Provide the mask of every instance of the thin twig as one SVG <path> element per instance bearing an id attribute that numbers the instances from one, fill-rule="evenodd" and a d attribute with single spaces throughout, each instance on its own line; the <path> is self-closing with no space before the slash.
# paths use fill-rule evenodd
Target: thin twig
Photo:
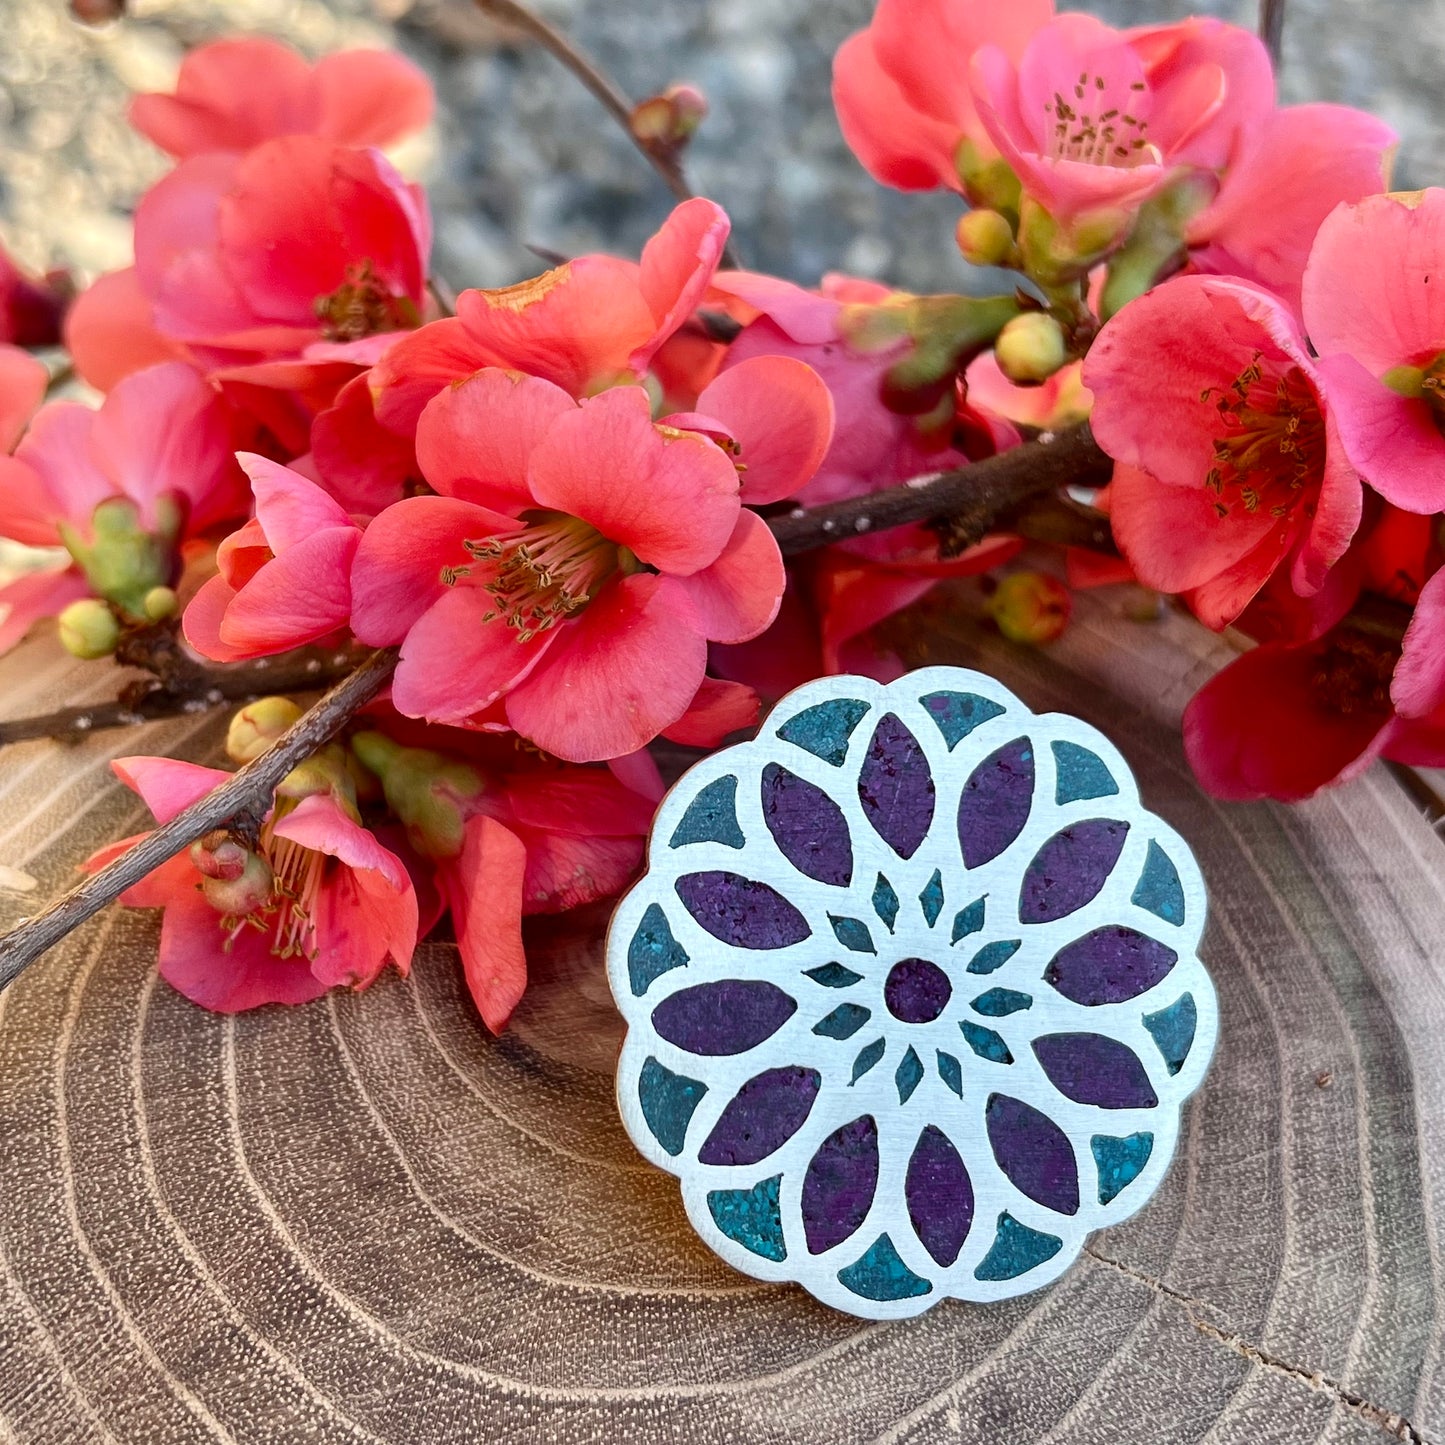
<path id="1" fill-rule="evenodd" d="M 1259 34 L 1269 52 L 1277 75 L 1282 65 L 1282 44 L 1287 0 L 1260 0 L 1259 11 Z"/>
<path id="2" fill-rule="evenodd" d="M 518 0 L 474 0 L 479 9 L 492 18 L 520 30 L 545 48 L 582 83 L 619 125 L 635 148 L 642 154 L 679 202 L 692 199 L 694 194 L 688 183 L 676 148 L 651 145 L 635 132 L 632 123 L 633 104 L 610 77 L 565 35 Z M 723 266 L 735 269 L 741 264 L 729 244 L 723 248 Z"/>
<path id="3" fill-rule="evenodd" d="M 0 938 L 0 990 L 7 986 L 27 966 L 58 941 L 181 850 L 240 814 L 266 811 L 276 787 L 287 774 L 333 736 L 348 719 L 385 686 L 395 668 L 399 651 L 387 649 L 374 653 L 300 719 L 273 748 L 238 771 L 231 778 L 39 913 Z"/>

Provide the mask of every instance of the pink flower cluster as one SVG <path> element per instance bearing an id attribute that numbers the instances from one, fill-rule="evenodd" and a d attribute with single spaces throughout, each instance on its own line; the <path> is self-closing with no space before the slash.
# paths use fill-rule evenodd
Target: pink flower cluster
<path id="1" fill-rule="evenodd" d="M 428 201 L 380 151 L 428 122 L 428 82 L 399 57 L 358 51 L 310 63 L 270 40 L 229 40 L 193 51 L 173 93 L 137 97 L 131 122 L 177 162 L 137 205 L 134 265 L 79 292 L 0 263 L 0 534 L 58 552 L 0 593 L 0 648 L 55 612 L 70 650 L 95 657 L 176 632 L 203 660 L 236 667 L 309 646 L 397 649 L 389 693 L 282 783 L 257 830 L 213 834 L 130 890 L 125 903 L 165 909 L 159 967 L 188 998 L 225 1012 L 367 985 L 448 916 L 470 993 L 489 1028 L 502 1028 L 526 987 L 523 918 L 610 897 L 634 874 L 662 784 L 650 746 L 709 748 L 755 721 L 763 702 L 824 671 L 899 672 L 877 625 L 951 579 L 981 577 L 979 610 L 1015 641 L 1051 641 L 1066 624 L 1074 585 L 1136 579 L 1259 643 L 1202 690 L 1186 716 L 1186 745 L 1204 785 L 1226 797 L 1301 797 L 1377 757 L 1445 762 L 1445 193 L 1385 194 L 1391 132 L 1375 118 L 1336 106 L 1277 107 L 1268 56 L 1252 34 L 1210 19 L 1122 32 L 1040 0 L 881 0 L 872 23 L 837 53 L 834 90 L 844 134 L 867 169 L 887 185 L 954 189 L 969 203 L 956 235 L 965 257 L 1020 272 L 1006 296 L 915 295 L 837 274 L 812 287 L 720 266 L 730 222 L 705 198 L 680 203 L 635 260 L 586 254 L 512 286 L 451 293 L 431 277 Z M 1004 529 L 955 554 L 929 525 L 856 530 L 785 564 L 770 521 L 978 462 L 1086 418 L 1117 468 L 1091 502 L 1109 515 L 1121 555 L 1040 546 Z M 115 769 L 164 823 L 227 775 L 177 760 L 126 758 Z M 227 750 L 240 763 L 275 743 L 298 709 L 272 697 L 236 715 Z M 62 332 L 76 370 L 101 401 L 45 400 L 49 372 L 32 354 Z M 985 577 L 1032 545 L 1043 569 Z"/>

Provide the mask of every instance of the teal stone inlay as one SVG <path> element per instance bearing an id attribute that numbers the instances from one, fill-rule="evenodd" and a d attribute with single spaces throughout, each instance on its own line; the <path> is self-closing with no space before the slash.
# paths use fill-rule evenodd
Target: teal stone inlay
<path id="1" fill-rule="evenodd" d="M 839 941 L 852 951 L 876 954 L 876 949 L 866 924 L 860 920 L 849 917 L 841 917 L 829 914 L 830 922 Z"/>
<path id="2" fill-rule="evenodd" d="M 755 1254 L 775 1262 L 783 1261 L 787 1254 L 780 1212 L 781 1174 L 761 1181 L 751 1189 L 713 1190 L 707 1196 L 708 1208 L 720 1231 Z"/>
<path id="3" fill-rule="evenodd" d="M 864 976 L 836 962 L 830 962 L 805 971 L 805 975 L 821 985 L 830 988 L 841 988 L 850 986 L 860 981 Z"/>
<path id="4" fill-rule="evenodd" d="M 687 1127 L 698 1104 L 707 1092 L 707 1084 L 675 1073 L 661 1064 L 652 1056 L 644 1062 L 639 1076 L 638 1091 L 643 1116 L 653 1135 L 669 1155 L 678 1156 L 683 1148 Z"/>
<path id="5" fill-rule="evenodd" d="M 885 876 L 879 872 L 871 898 L 872 905 L 880 918 L 892 933 L 900 908 L 900 902 L 894 889 Z"/>
<path id="6" fill-rule="evenodd" d="M 1012 1064 L 1013 1058 L 1004 1040 L 998 1033 L 970 1021 L 965 1020 L 960 1022 L 960 1028 L 969 1046 L 976 1055 L 992 1062 L 1003 1064 Z"/>
<path id="7" fill-rule="evenodd" d="M 985 898 L 980 898 L 956 914 L 952 931 L 951 943 L 956 944 L 963 938 L 977 932 L 985 925 Z"/>
<path id="8" fill-rule="evenodd" d="M 975 1278 L 984 1281 L 1001 1281 L 1016 1278 L 1053 1258 L 1062 1247 L 1062 1239 L 1021 1224 L 1005 1211 L 999 1217 L 995 1241 L 975 1271 Z"/>
<path id="9" fill-rule="evenodd" d="M 1107 1205 L 1143 1171 L 1152 1153 L 1154 1138 L 1151 1132 L 1140 1132 L 1125 1137 L 1093 1136 L 1091 1146 L 1099 1176 L 1098 1194 L 1100 1205 Z"/>
<path id="10" fill-rule="evenodd" d="M 907 1102 L 923 1078 L 924 1071 L 923 1066 L 914 1049 L 910 1046 L 907 1050 L 895 1073 L 895 1078 L 900 1104 Z"/>
<path id="11" fill-rule="evenodd" d="M 1119 791 L 1118 785 L 1104 761 L 1095 753 L 1072 742 L 1058 740 L 1051 743 L 1056 765 L 1055 802 L 1060 805 L 1075 801 L 1117 795 Z"/>
<path id="12" fill-rule="evenodd" d="M 937 1053 L 937 1065 L 939 1075 L 947 1087 L 962 1098 L 962 1070 L 960 1062 L 956 1057 L 940 1049 Z"/>
<path id="13" fill-rule="evenodd" d="M 745 839 L 736 818 L 737 777 L 729 775 L 714 780 L 700 791 L 689 806 L 670 838 L 670 846 L 675 848 L 689 844 L 712 841 L 734 848 L 744 848 Z"/>
<path id="14" fill-rule="evenodd" d="M 1000 940 L 985 946 L 976 953 L 967 966 L 967 972 L 978 975 L 991 973 L 1008 962 L 1021 946 L 1021 940 Z"/>
<path id="15" fill-rule="evenodd" d="M 864 1298 L 882 1301 L 916 1297 L 932 1292 L 932 1285 L 914 1273 L 902 1260 L 888 1235 L 883 1233 L 861 1258 L 838 1272 L 838 1279 L 845 1287 Z"/>
<path id="16" fill-rule="evenodd" d="M 991 989 L 975 998 L 972 1002 L 973 1009 L 980 1014 L 990 1017 L 1003 1017 L 1030 1007 L 1033 1001 L 1029 994 L 1014 990 L 999 987 Z"/>
<path id="17" fill-rule="evenodd" d="M 940 871 L 936 869 L 928 883 L 919 896 L 919 902 L 926 921 L 931 928 L 936 922 L 944 905 L 944 896 Z"/>
<path id="18" fill-rule="evenodd" d="M 1187 993 L 1172 1005 L 1158 1012 L 1145 1015 L 1142 1020 L 1158 1046 L 1171 1076 L 1180 1072 L 1192 1046 L 1197 1026 L 1197 1008 L 1192 995 Z"/>
<path id="19" fill-rule="evenodd" d="M 868 710 L 868 703 L 852 699 L 834 699 L 799 712 L 778 729 L 777 736 L 798 746 L 834 766 L 841 766 L 846 758 L 850 736 Z"/>
<path id="20" fill-rule="evenodd" d="M 1157 842 L 1150 839 L 1145 864 L 1131 900 L 1135 904 L 1167 922 L 1179 926 L 1185 922 L 1185 898 L 1177 870 L 1173 862 Z"/>
<path id="21" fill-rule="evenodd" d="M 926 695 L 920 699 L 934 719 L 950 750 L 961 740 L 982 724 L 1004 713 L 1005 709 L 1002 705 L 975 694 L 943 691 Z"/>
<path id="22" fill-rule="evenodd" d="M 881 1037 L 860 1051 L 854 1062 L 849 1085 L 854 1084 L 874 1067 L 884 1055 L 886 1048 L 886 1039 Z"/>
<path id="23" fill-rule="evenodd" d="M 674 939 L 665 915 L 659 905 L 653 903 L 648 906 L 629 945 L 627 960 L 630 986 L 634 995 L 641 997 L 655 980 L 667 971 L 687 964 L 689 956 Z"/>
<path id="24" fill-rule="evenodd" d="M 812 1032 L 816 1035 L 842 1040 L 851 1037 L 871 1016 L 871 1009 L 852 1003 L 842 1003 L 813 1027 Z"/>

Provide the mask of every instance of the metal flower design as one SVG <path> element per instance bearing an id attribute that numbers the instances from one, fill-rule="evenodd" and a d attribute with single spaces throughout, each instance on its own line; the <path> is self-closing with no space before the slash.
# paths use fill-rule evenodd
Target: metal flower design
<path id="1" fill-rule="evenodd" d="M 1089 1232 L 1133 1214 L 1157 1188 L 1174 1150 L 1181 1105 L 1204 1075 L 1217 1028 L 1216 996 L 1196 951 L 1206 912 L 1203 884 L 1190 851 L 1169 827 L 1142 807 L 1129 769 L 1106 738 L 1070 716 L 1036 715 L 987 676 L 934 667 L 884 686 L 856 677 L 827 678 L 792 693 L 772 714 L 757 738 L 700 761 L 667 796 L 653 826 L 648 872 L 617 909 L 609 939 L 609 981 L 629 1028 L 617 1077 L 621 1115 L 642 1154 L 679 1177 L 690 1221 L 712 1248 L 736 1268 L 764 1279 L 797 1281 L 830 1306 L 868 1317 L 910 1316 L 947 1297 L 986 1301 L 1038 1289 L 1074 1262 Z"/>

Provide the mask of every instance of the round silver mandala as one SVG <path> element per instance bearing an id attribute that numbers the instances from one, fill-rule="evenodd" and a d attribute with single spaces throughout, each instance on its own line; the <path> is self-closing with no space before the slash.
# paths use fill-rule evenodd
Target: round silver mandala
<path id="1" fill-rule="evenodd" d="M 1099 732 L 1067 715 L 1036 715 L 987 676 L 934 667 L 885 686 L 857 677 L 828 678 L 795 691 L 773 711 L 757 738 L 703 759 L 669 792 L 654 821 L 647 873 L 617 908 L 609 938 L 608 977 L 629 1028 L 617 1075 L 621 1115 L 642 1154 L 679 1178 L 688 1215 L 701 1237 L 734 1267 L 763 1279 L 798 1282 L 832 1307 L 874 1318 L 914 1315 L 946 1297 L 986 1301 L 1040 1288 L 1070 1266 L 1090 1232 L 1134 1213 L 1156 1189 L 1174 1152 L 1181 1106 L 1205 1072 L 1217 1030 L 1216 995 L 1196 952 L 1205 917 L 1205 889 L 1191 853 L 1168 825 L 1143 807 L 1123 757 Z"/>

